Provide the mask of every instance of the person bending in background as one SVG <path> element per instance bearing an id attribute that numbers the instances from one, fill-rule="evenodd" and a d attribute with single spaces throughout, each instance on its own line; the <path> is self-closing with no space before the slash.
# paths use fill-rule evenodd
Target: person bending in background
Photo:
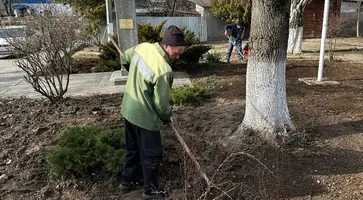
<path id="1" fill-rule="evenodd" d="M 226 62 L 229 63 L 230 61 L 230 59 L 234 46 L 238 49 L 237 53 L 239 61 L 243 61 L 243 55 L 241 54 L 242 50 L 242 41 L 244 33 L 245 27 L 245 25 L 243 21 L 239 21 L 238 23 L 234 23 L 225 25 L 225 34 L 229 39 L 226 57 Z"/>

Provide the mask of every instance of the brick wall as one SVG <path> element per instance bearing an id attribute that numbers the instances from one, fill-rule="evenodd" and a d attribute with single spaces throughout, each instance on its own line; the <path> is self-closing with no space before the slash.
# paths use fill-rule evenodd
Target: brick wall
<path id="1" fill-rule="evenodd" d="M 304 38 L 320 38 L 322 33 L 323 14 L 324 12 L 324 0 L 314 0 L 305 8 L 304 15 Z M 335 13 L 340 14 L 340 12 L 341 0 L 330 0 L 329 18 Z"/>

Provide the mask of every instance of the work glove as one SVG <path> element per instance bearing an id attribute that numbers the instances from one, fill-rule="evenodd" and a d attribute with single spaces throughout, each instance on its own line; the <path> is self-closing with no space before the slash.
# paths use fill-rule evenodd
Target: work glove
<path id="1" fill-rule="evenodd" d="M 162 121 L 163 125 L 167 126 L 167 125 L 171 123 L 171 119 L 166 120 Z"/>

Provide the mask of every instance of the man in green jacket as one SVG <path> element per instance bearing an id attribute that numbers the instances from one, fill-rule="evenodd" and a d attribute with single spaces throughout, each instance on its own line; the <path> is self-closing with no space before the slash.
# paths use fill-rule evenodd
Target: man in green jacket
<path id="1" fill-rule="evenodd" d="M 128 192 L 140 186 L 144 185 L 143 199 L 155 199 L 161 196 L 157 176 L 162 154 L 162 148 L 160 131 L 162 124 L 166 124 L 170 121 L 172 113 L 170 102 L 170 93 L 173 81 L 173 72 L 170 66 L 172 61 L 178 59 L 184 50 L 186 45 L 183 32 L 177 27 L 172 25 L 165 32 L 161 43 L 143 43 L 136 46 L 125 51 L 122 62 L 129 72 L 122 103 L 121 112 L 124 118 L 126 145 L 125 163 L 122 175 L 122 180 L 121 187 L 123 192 Z"/>

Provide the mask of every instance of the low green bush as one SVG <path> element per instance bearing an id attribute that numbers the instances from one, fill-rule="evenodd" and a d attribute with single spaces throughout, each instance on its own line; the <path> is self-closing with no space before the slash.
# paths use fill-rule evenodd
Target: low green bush
<path id="1" fill-rule="evenodd" d="M 115 129 L 109 130 L 96 127 L 73 127 L 66 130 L 64 134 L 60 138 L 57 143 L 55 148 L 48 154 L 47 160 L 50 166 L 50 178 L 58 178 L 61 176 L 65 176 L 72 175 L 76 177 L 83 177 L 91 175 L 93 173 L 99 173 L 116 174 L 121 172 L 123 165 L 125 150 L 124 130 L 120 129 Z"/>
<path id="2" fill-rule="evenodd" d="M 194 86 L 190 87 L 186 87 L 176 88 L 172 89 L 171 96 L 171 100 L 173 105 L 186 105 L 197 106 L 202 104 L 203 99 L 205 91 L 204 89 L 198 86 Z"/>
<path id="3" fill-rule="evenodd" d="M 174 68 L 182 68 L 184 69 L 188 67 L 184 65 L 187 65 L 194 64 L 198 63 L 202 56 L 206 53 L 211 49 L 211 46 L 210 45 L 198 44 L 197 45 L 193 45 L 188 47 L 186 47 L 179 60 L 175 61 L 172 66 Z"/>
<path id="4" fill-rule="evenodd" d="M 116 59 L 118 60 L 107 60 L 101 59 L 100 62 L 101 65 L 107 68 L 104 69 L 107 69 L 111 71 L 116 71 L 121 69 L 121 65 L 120 60 Z"/>
<path id="5" fill-rule="evenodd" d="M 217 86 L 217 77 L 216 75 L 212 75 L 205 78 L 203 78 L 194 84 L 199 87 L 200 87 L 206 91 L 207 92 L 216 88 Z"/>
<path id="6" fill-rule="evenodd" d="M 103 45 L 99 45 L 100 51 L 100 64 L 108 68 L 112 71 L 120 70 L 121 68 L 120 59 L 120 55 L 117 49 L 113 44 L 112 42 L 107 42 L 107 43 Z M 163 27 L 167 21 L 166 20 L 159 24 L 158 26 L 154 27 L 150 24 L 138 24 L 138 35 L 139 43 L 145 42 L 149 42 L 152 43 L 161 41 L 162 37 L 163 36 L 161 31 Z M 113 38 L 116 42 L 118 42 L 118 38 L 116 34 Z"/>
<path id="7" fill-rule="evenodd" d="M 223 53 L 219 51 L 212 51 L 214 52 L 207 53 L 205 57 L 206 62 L 209 63 L 220 63 L 221 60 L 223 56 Z"/>
<path id="8" fill-rule="evenodd" d="M 151 43 L 160 42 L 163 36 L 161 31 L 167 20 L 166 20 L 159 24 L 158 26 L 154 27 L 150 24 L 138 24 L 138 35 L 139 43 L 147 42 Z"/>
<path id="9" fill-rule="evenodd" d="M 110 41 L 103 45 L 99 45 L 100 53 L 102 53 L 98 56 L 101 58 L 100 63 L 101 65 L 105 66 L 113 71 L 120 70 L 121 68 L 120 59 L 120 55 L 117 49 L 113 44 L 111 41 Z M 113 38 L 117 43 L 118 41 L 118 40 L 117 36 L 113 36 Z"/>
<path id="10" fill-rule="evenodd" d="M 179 60 L 175 61 L 172 65 L 173 68 L 182 69 L 186 69 L 190 64 L 194 64 L 198 63 L 204 54 L 208 52 L 211 48 L 211 46 L 209 45 L 200 44 L 200 38 L 193 32 L 183 27 L 181 29 L 183 30 L 185 38 L 186 43 L 186 47 Z"/>
<path id="11" fill-rule="evenodd" d="M 200 38 L 193 32 L 189 30 L 184 27 L 181 28 L 181 29 L 184 33 L 186 45 L 188 46 L 197 45 L 195 44 L 200 44 Z"/>

